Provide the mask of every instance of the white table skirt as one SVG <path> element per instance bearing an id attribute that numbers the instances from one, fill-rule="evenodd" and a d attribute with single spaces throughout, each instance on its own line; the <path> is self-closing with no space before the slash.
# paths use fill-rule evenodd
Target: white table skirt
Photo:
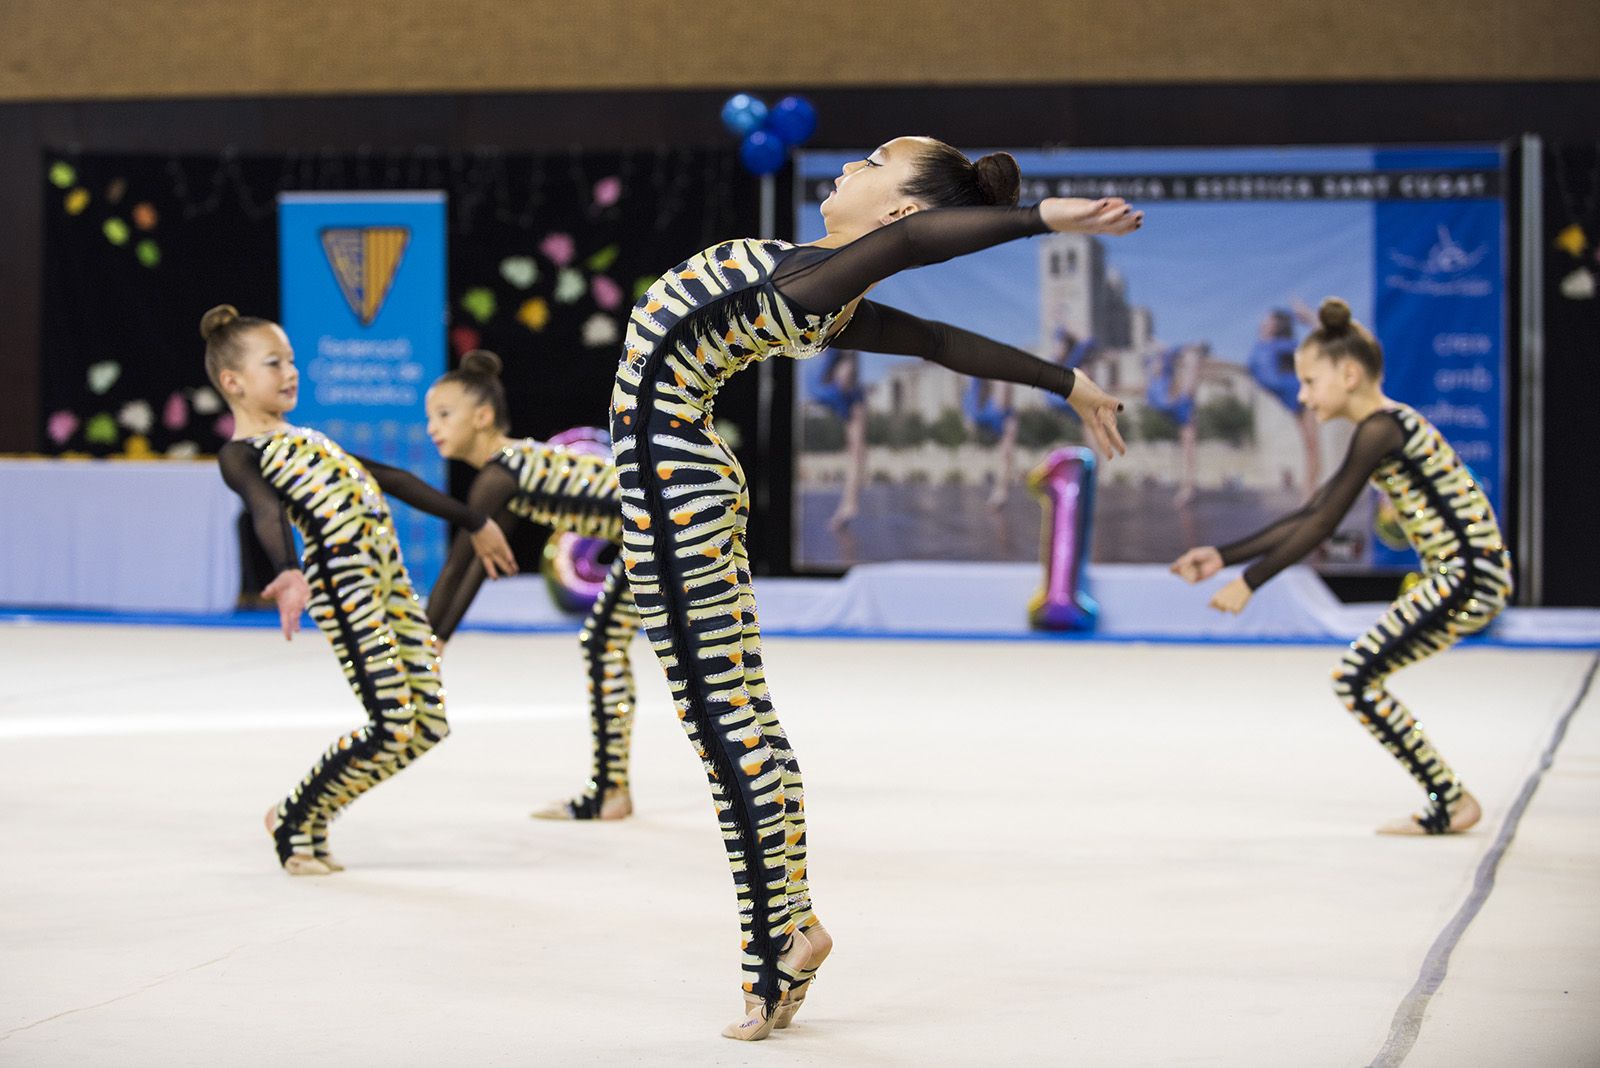
<path id="1" fill-rule="evenodd" d="M 242 505 L 224 483 L 215 461 L 56 460 L 42 459 L 0 459 L 0 606 L 110 609 L 129 611 L 221 612 L 233 608 L 239 585 L 239 553 L 235 522 Z"/>

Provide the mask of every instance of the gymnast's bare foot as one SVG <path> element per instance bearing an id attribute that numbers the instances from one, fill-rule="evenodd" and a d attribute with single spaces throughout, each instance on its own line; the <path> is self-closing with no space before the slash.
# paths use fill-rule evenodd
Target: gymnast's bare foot
<path id="1" fill-rule="evenodd" d="M 293 853 L 287 860 L 281 861 L 282 867 L 290 875 L 302 876 L 325 875 L 344 870 L 343 866 L 331 861 L 332 857 L 322 858 Z M 277 806 L 273 805 L 267 810 L 264 817 L 264 824 L 269 836 L 275 839 L 279 821 Z"/>
<path id="2" fill-rule="evenodd" d="M 765 1039 L 776 1026 L 778 1015 L 783 1009 L 790 994 L 786 992 L 783 999 L 770 1015 L 763 1000 L 748 993 L 744 994 L 746 1013 L 743 1019 L 725 1027 L 721 1033 L 723 1037 L 743 1041 L 757 1041 Z M 814 952 L 806 935 L 796 930 L 788 949 L 780 959 L 792 972 L 806 972 L 813 967 Z"/>
<path id="3" fill-rule="evenodd" d="M 596 812 L 588 799 L 566 800 L 555 802 L 532 813 L 532 818 L 550 820 L 578 820 L 582 819 L 619 820 L 630 816 L 633 811 L 630 792 L 624 788 L 612 788 L 606 790 Z"/>
<path id="4" fill-rule="evenodd" d="M 1460 796 L 1446 808 L 1450 820 L 1448 829 L 1437 833 L 1452 834 L 1464 832 L 1478 823 L 1482 816 L 1481 807 L 1474 796 L 1463 790 Z M 1378 834 L 1401 836 L 1424 836 L 1429 834 L 1418 816 L 1409 816 L 1383 825 L 1377 830 Z"/>

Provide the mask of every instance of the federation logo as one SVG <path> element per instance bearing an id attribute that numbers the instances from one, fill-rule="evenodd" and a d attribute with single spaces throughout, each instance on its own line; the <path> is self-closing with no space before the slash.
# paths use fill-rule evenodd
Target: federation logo
<path id="1" fill-rule="evenodd" d="M 1384 280 L 1388 288 L 1423 296 L 1483 298 L 1493 293 L 1493 283 L 1490 277 L 1474 273 L 1474 269 L 1484 265 L 1492 246 L 1486 242 L 1471 250 L 1454 238 L 1446 226 L 1440 224 L 1436 230 L 1436 240 L 1425 256 L 1420 258 L 1391 247 L 1388 257 L 1400 270 L 1391 271 Z"/>
<path id="2" fill-rule="evenodd" d="M 1437 240 L 1423 261 L 1394 250 L 1390 250 L 1390 257 L 1401 266 L 1427 275 L 1457 274 L 1470 270 L 1482 261 L 1488 250 L 1488 245 L 1483 245 L 1470 252 L 1454 240 L 1446 226 L 1440 224 L 1437 228 Z"/>
<path id="3" fill-rule="evenodd" d="M 326 228 L 321 231 L 321 241 L 325 255 L 349 307 L 364 326 L 370 326 L 381 311 L 409 243 L 410 229 L 402 226 L 373 226 L 375 227 Z"/>

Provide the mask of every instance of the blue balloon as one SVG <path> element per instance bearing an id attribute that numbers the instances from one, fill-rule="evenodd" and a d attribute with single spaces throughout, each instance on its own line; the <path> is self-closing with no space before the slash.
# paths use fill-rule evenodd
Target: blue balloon
<path id="1" fill-rule="evenodd" d="M 757 129 L 747 134 L 741 144 L 740 157 L 747 170 L 754 175 L 766 175 L 779 170 L 787 159 L 788 149 L 782 141 L 762 130 Z"/>
<path id="2" fill-rule="evenodd" d="M 817 123 L 817 114 L 812 104 L 801 96 L 787 96 L 780 100 L 771 110 L 767 117 L 765 129 L 790 146 L 802 145 L 813 134 Z"/>
<path id="3" fill-rule="evenodd" d="M 733 134 L 740 137 L 760 128 L 767 118 L 769 113 L 766 104 L 758 98 L 746 93 L 738 93 L 728 99 L 724 104 L 721 111 L 721 118 L 726 128 Z"/>

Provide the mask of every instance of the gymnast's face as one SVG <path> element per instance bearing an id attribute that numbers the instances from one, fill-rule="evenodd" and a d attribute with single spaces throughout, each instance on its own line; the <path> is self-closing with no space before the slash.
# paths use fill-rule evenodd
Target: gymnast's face
<path id="1" fill-rule="evenodd" d="M 1334 360 L 1325 356 L 1317 344 L 1305 344 L 1295 351 L 1294 361 L 1296 374 L 1301 384 L 1298 396 L 1299 403 L 1314 415 L 1320 423 L 1345 415 L 1352 396 L 1367 375 L 1357 360 L 1346 358 Z"/>
<path id="2" fill-rule="evenodd" d="M 455 460 L 466 459 L 477 436 L 494 424 L 493 405 L 479 403 L 459 382 L 445 381 L 434 385 L 427 393 L 425 400 L 428 434 L 443 458 Z"/>
<path id="3" fill-rule="evenodd" d="M 296 407 L 298 396 L 298 372 L 295 366 L 293 349 L 284 331 L 274 323 L 251 329 L 237 340 L 233 363 L 220 372 L 219 381 L 230 404 L 250 409 L 272 416 L 280 416 Z"/>
<path id="4" fill-rule="evenodd" d="M 925 206 L 901 191 L 914 175 L 918 160 L 925 148 L 923 138 L 901 137 L 885 143 L 864 159 L 846 164 L 834 184 L 834 190 L 820 206 L 829 233 L 857 236 L 909 214 Z"/>

